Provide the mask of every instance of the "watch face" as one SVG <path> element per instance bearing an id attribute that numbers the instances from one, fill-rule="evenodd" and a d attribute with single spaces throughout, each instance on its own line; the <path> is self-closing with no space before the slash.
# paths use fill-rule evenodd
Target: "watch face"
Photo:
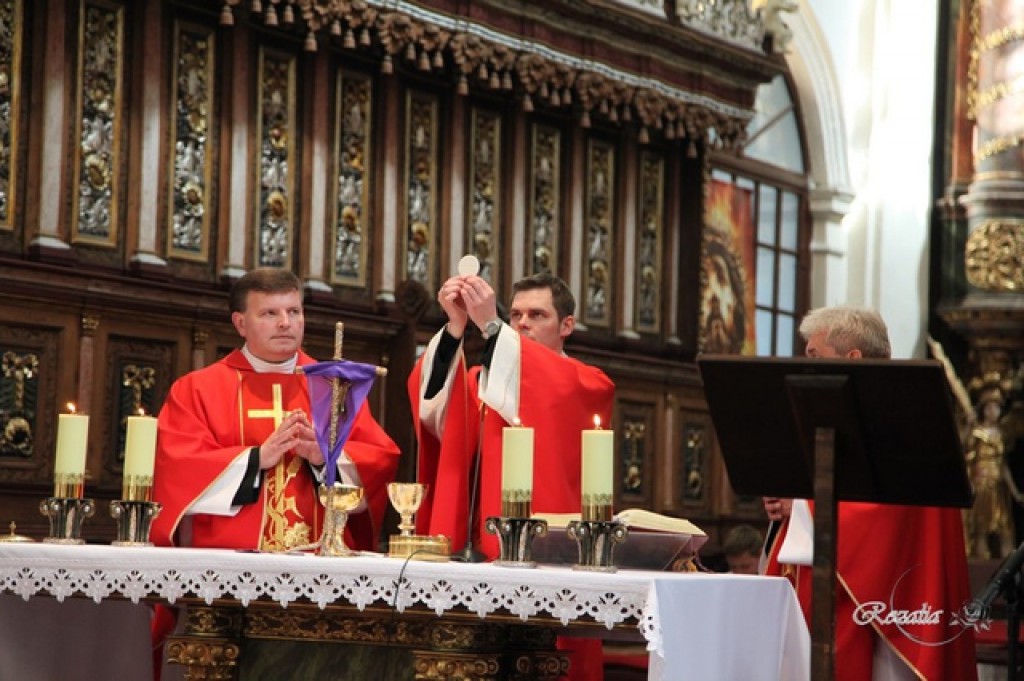
<path id="1" fill-rule="evenodd" d="M 484 330 L 487 337 L 493 336 L 495 334 L 500 330 L 501 326 L 501 322 L 498 320 L 492 320 L 486 324 Z"/>

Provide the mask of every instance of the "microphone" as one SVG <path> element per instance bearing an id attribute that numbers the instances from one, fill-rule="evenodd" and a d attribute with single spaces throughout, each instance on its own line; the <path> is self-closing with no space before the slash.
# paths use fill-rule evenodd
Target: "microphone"
<path id="1" fill-rule="evenodd" d="M 1016 575 L 1024 565 L 1024 541 L 1003 563 L 982 591 L 971 600 L 963 609 L 964 614 L 972 621 L 976 621 L 987 615 L 989 607 L 993 601 L 1011 585 Z"/>

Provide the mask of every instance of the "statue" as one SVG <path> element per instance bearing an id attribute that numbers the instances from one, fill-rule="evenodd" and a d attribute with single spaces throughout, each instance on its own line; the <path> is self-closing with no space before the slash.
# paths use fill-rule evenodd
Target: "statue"
<path id="1" fill-rule="evenodd" d="M 972 405 L 967 388 L 960 382 L 949 360 L 938 343 L 930 338 L 928 340 L 933 356 L 943 364 L 954 396 L 959 407 L 957 415 L 961 428 L 968 476 L 975 495 L 974 505 L 964 513 L 965 544 L 969 558 L 987 559 L 1005 557 L 1014 550 L 1015 532 L 1013 517 L 1013 503 L 1024 503 L 1024 498 L 1012 477 L 1007 460 L 1008 444 L 1004 437 L 1007 425 L 1003 410 L 1012 382 L 1003 378 L 996 372 L 989 372 L 969 382 L 970 392 L 977 394 L 976 403 Z"/>
<path id="2" fill-rule="evenodd" d="M 782 18 L 784 12 L 796 12 L 800 5 L 792 0 L 756 0 L 752 5 L 752 9 L 762 12 L 765 36 L 771 36 L 771 51 L 776 54 L 785 54 L 794 34 Z"/>
<path id="3" fill-rule="evenodd" d="M 1024 499 L 1013 480 L 1008 467 L 1001 418 L 1009 381 L 1001 380 L 998 374 L 994 372 L 972 382 L 972 386 L 980 387 L 977 409 L 977 421 L 970 433 L 966 451 L 966 461 L 970 480 L 975 493 L 974 505 L 964 513 L 968 557 L 985 559 L 1005 557 L 1013 551 L 1015 535 L 1013 520 L 1013 502 L 1024 503 Z"/>

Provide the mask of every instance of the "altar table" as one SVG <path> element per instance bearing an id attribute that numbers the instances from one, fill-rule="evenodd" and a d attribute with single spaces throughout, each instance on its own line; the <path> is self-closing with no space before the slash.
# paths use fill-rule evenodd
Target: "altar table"
<path id="1" fill-rule="evenodd" d="M 611 638 L 633 637 L 648 642 L 651 678 L 762 681 L 799 681 L 809 678 L 810 639 L 791 585 L 782 578 L 700 573 L 676 573 L 623 570 L 613 573 L 578 571 L 556 565 L 520 570 L 492 565 L 404 561 L 374 554 L 343 558 L 201 549 L 120 547 L 92 545 L 0 544 L 0 594 L 16 595 L 29 602 L 83 598 L 98 603 L 155 601 L 201 608 L 233 607 L 279 620 L 284 614 L 346 608 L 352 612 L 384 614 L 411 623 L 457 617 L 466 622 L 504 622 Z M 81 637 L 99 637 L 103 633 L 83 627 Z M 331 628 L 320 621 L 321 634 Z"/>

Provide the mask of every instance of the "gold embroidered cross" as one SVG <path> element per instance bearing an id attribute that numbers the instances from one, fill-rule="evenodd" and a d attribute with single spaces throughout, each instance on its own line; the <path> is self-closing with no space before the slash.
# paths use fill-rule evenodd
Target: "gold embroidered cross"
<path id="1" fill-rule="evenodd" d="M 288 412 L 283 409 L 283 405 L 282 388 L 281 384 L 272 384 L 272 408 L 268 409 L 252 409 L 248 410 L 247 414 L 249 418 L 273 418 L 275 431 L 280 426 Z"/>

